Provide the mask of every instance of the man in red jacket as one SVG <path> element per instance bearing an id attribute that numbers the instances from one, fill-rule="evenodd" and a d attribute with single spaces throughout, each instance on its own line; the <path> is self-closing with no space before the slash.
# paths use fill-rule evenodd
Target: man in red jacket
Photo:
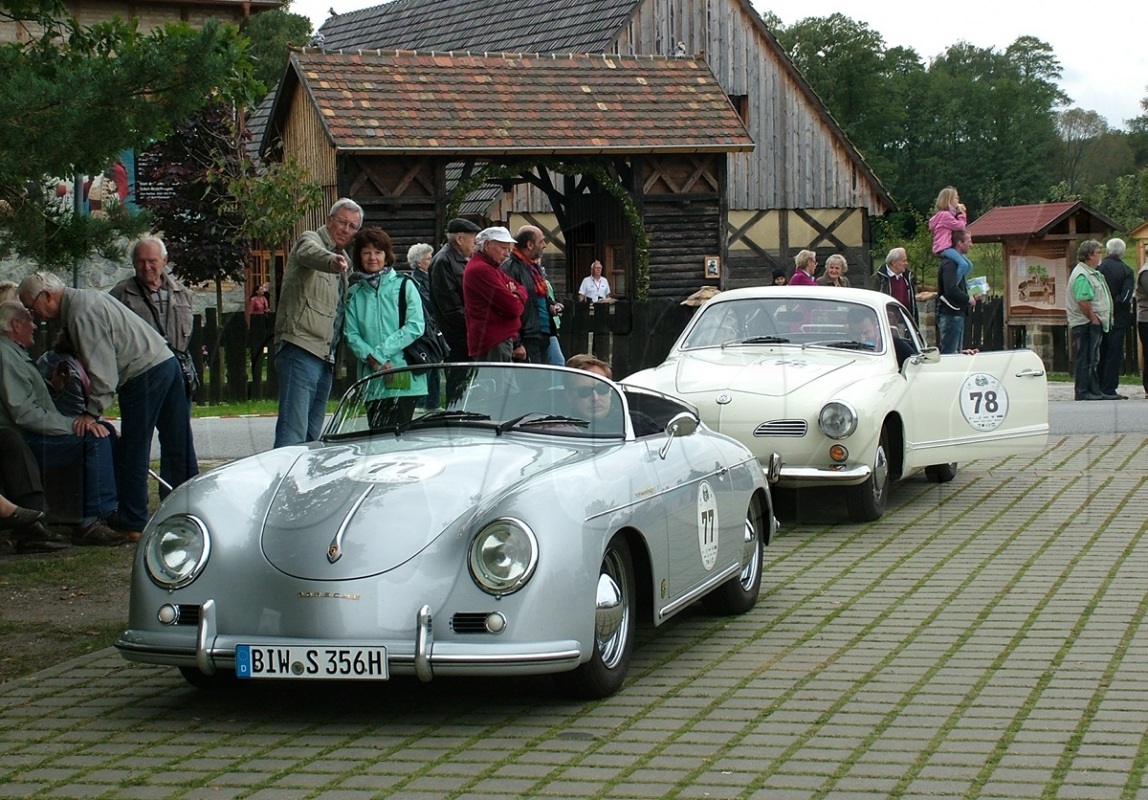
<path id="1" fill-rule="evenodd" d="M 475 251 L 466 265 L 463 276 L 463 294 L 469 354 L 474 361 L 503 362 L 525 359 L 525 350 L 518 338 L 521 317 L 526 300 L 526 290 L 500 268 L 516 241 L 505 227 L 491 227 L 478 232 L 475 241 Z"/>

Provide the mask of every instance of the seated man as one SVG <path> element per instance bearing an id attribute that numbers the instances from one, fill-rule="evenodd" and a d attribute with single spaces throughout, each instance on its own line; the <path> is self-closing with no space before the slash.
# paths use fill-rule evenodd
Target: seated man
<path id="1" fill-rule="evenodd" d="M 592 422 L 605 420 L 612 409 L 612 398 L 614 391 L 605 384 L 590 380 L 579 382 L 575 379 L 574 383 L 568 382 L 565 387 L 566 395 L 573 410 L 572 415 Z M 590 354 L 576 354 L 566 361 L 566 366 L 572 368 L 594 373 L 612 380 L 612 370 L 610 364 Z M 630 418 L 637 437 L 658 433 L 661 429 L 654 420 L 642 412 L 630 411 Z"/>
<path id="2" fill-rule="evenodd" d="M 73 536 L 73 541 L 80 544 L 115 545 L 127 541 L 104 522 L 118 509 L 112 451 L 111 427 L 84 413 L 71 419 L 61 414 L 54 405 L 47 385 L 27 352 L 34 344 L 36 325 L 29 312 L 19 302 L 0 303 L 0 426 L 19 431 L 43 471 L 78 462 L 82 464 L 84 485 L 84 517 Z"/>

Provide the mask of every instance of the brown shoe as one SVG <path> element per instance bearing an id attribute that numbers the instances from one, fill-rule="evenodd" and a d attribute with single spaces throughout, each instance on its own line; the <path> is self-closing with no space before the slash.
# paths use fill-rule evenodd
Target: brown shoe
<path id="1" fill-rule="evenodd" d="M 128 539 L 121 533 L 111 529 L 103 521 L 97 521 L 87 526 L 78 529 L 73 533 L 72 540 L 74 544 L 89 546 L 116 546 L 127 543 Z"/>

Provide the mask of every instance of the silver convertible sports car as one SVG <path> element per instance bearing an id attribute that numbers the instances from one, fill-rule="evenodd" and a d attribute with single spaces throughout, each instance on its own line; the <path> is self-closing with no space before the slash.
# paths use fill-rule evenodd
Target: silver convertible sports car
<path id="1" fill-rule="evenodd" d="M 776 530 L 768 482 L 758 461 L 744 446 L 703 426 L 690 405 L 655 392 L 626 388 L 590 372 L 528 365 L 445 364 L 446 407 L 414 411 L 410 369 L 381 372 L 351 387 L 319 442 L 260 453 L 201 475 L 173 491 L 143 533 L 134 565 L 128 628 L 115 644 L 129 661 L 175 666 L 196 687 L 232 680 L 386 679 L 392 675 L 443 676 L 555 673 L 577 695 L 600 698 L 619 689 L 627 671 L 639 616 L 657 625 L 700 599 L 712 614 L 742 613 L 754 607 L 762 578 L 762 550 Z"/>
<path id="2" fill-rule="evenodd" d="M 952 481 L 959 461 L 1043 449 L 1048 434 L 1046 377 L 1041 359 L 1030 350 L 943 355 L 927 347 L 908 310 L 885 294 L 862 289 L 815 287 L 761 287 L 726 291 L 699 308 L 662 365 L 625 378 L 626 386 L 642 386 L 675 395 L 698 407 L 704 423 L 745 443 L 765 463 L 777 453 L 782 458 L 778 487 L 841 486 L 852 519 L 862 521 L 878 519 L 885 511 L 890 483 L 921 470 L 934 482 Z"/>

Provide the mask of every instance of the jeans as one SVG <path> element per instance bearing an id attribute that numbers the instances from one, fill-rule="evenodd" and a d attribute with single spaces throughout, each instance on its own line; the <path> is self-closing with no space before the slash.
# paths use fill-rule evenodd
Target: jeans
<path id="1" fill-rule="evenodd" d="M 1076 349 L 1075 376 L 1075 398 L 1079 400 L 1087 396 L 1102 396 L 1098 372 L 1100 347 L 1104 336 L 1102 325 L 1083 324 L 1071 327 Z"/>
<path id="2" fill-rule="evenodd" d="M 965 318 L 963 315 L 942 313 L 938 312 L 936 316 L 940 343 L 939 348 L 941 354 L 953 354 L 961 352 L 963 348 Z"/>
<path id="3" fill-rule="evenodd" d="M 275 363 L 279 378 L 279 404 L 274 443 L 275 448 L 303 443 L 317 440 L 321 434 L 333 381 L 333 369 L 330 363 L 293 344 L 284 341 L 275 356 Z"/>
<path id="4" fill-rule="evenodd" d="M 1124 342 L 1127 331 L 1126 327 L 1113 327 L 1102 337 L 1099 360 L 1099 374 L 1101 393 L 1110 396 L 1116 394 L 1124 356 Z"/>
<path id="5" fill-rule="evenodd" d="M 553 335 L 549 337 L 549 342 L 546 363 L 557 366 L 564 366 L 566 360 L 562 351 L 558 336 Z"/>
<path id="6" fill-rule="evenodd" d="M 57 435 L 44 435 L 25 431 L 22 436 L 35 457 L 41 470 L 51 470 L 78 462 L 81 466 L 83 483 L 83 525 L 88 525 L 101 518 L 106 518 L 117 509 L 117 492 L 114 461 L 114 434 L 103 438 L 86 433 L 82 438 L 71 434 Z"/>
<path id="7" fill-rule="evenodd" d="M 153 432 L 157 432 L 160 446 L 160 476 L 172 489 L 199 473 L 190 421 L 190 402 L 186 392 L 183 375 L 177 359 L 173 356 L 162 363 L 133 378 L 120 387 L 121 435 L 115 452 L 117 486 L 119 490 L 119 518 L 122 528 L 141 531 L 148 521 L 148 473 Z M 165 497 L 169 491 L 161 486 L 160 496 Z"/>

